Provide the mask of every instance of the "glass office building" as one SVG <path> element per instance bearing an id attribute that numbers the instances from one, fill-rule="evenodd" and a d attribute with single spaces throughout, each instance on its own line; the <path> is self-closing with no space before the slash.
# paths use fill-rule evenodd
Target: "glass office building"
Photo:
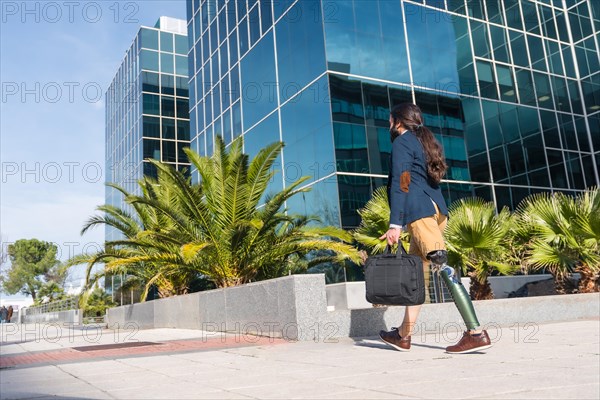
<path id="1" fill-rule="evenodd" d="M 143 175 L 156 176 L 156 168 L 146 160 L 155 159 L 189 171 L 189 163 L 182 149 L 189 146 L 190 140 L 189 115 L 188 66 L 187 56 L 188 46 L 185 28 L 185 21 L 161 16 L 154 27 L 141 27 L 136 36 L 106 94 L 106 181 L 118 184 L 129 192 L 139 193 L 137 182 Z M 126 208 L 122 195 L 117 190 L 106 187 L 106 204 Z M 118 231 L 107 227 L 105 233 L 105 240 L 113 240 L 118 238 Z"/>
<path id="2" fill-rule="evenodd" d="M 599 183 L 600 145 L 600 2 L 591 0 L 236 0 L 188 0 L 191 147 L 201 154 L 212 154 L 216 134 L 228 142 L 243 134 L 247 153 L 252 155 L 268 143 L 279 140 L 286 142 L 271 189 L 279 190 L 302 176 L 310 176 L 311 191 L 288 202 L 289 210 L 318 215 L 326 223 L 353 229 L 360 222 L 356 210 L 366 204 L 374 189 L 386 183 L 391 147 L 388 128 L 389 107 L 405 101 L 418 103 L 425 115 L 425 122 L 443 144 L 449 167 L 443 190 L 448 202 L 467 196 L 478 196 L 514 208 L 527 194 L 543 191 L 561 191 L 574 193 Z"/>

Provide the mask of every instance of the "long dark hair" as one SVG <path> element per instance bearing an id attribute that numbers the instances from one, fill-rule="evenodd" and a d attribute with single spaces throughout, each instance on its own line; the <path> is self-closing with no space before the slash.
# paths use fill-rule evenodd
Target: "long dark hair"
<path id="1" fill-rule="evenodd" d="M 447 170 L 447 166 L 443 152 L 443 148 L 429 129 L 423 125 L 423 119 L 421 110 L 417 105 L 409 103 L 402 103 L 393 107 L 390 114 L 394 125 L 390 131 L 392 142 L 400 133 L 394 128 L 398 123 L 408 130 L 414 132 L 424 148 L 427 164 L 427 171 L 430 178 L 434 183 L 439 184 Z"/>

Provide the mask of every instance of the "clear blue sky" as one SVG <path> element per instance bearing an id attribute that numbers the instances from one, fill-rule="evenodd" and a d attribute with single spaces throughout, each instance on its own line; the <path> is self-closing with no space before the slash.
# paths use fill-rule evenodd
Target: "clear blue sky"
<path id="1" fill-rule="evenodd" d="M 184 0 L 154 1 L 84 1 L 80 2 L 2 1 L 0 28 L 0 80 L 2 84 L 0 108 L 0 152 L 2 168 L 0 198 L 0 230 L 3 242 L 12 242 L 24 238 L 35 238 L 56 243 L 59 247 L 59 259 L 64 260 L 74 253 L 93 248 L 103 242 L 103 229 L 93 230 L 82 237 L 79 232 L 87 218 L 93 214 L 96 206 L 104 203 L 104 93 L 115 74 L 140 25 L 153 26 L 160 16 L 186 19 L 186 8 Z M 74 270 L 71 279 L 78 281 L 82 274 Z"/>

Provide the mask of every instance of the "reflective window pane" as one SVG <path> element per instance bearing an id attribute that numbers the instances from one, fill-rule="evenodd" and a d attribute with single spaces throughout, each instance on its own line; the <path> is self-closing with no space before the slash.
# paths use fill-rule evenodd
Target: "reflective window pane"
<path id="1" fill-rule="evenodd" d="M 176 162 L 177 158 L 176 157 L 176 142 L 172 141 L 162 141 L 162 161 L 165 162 Z"/>
<path id="2" fill-rule="evenodd" d="M 447 0 L 448 8 L 449 11 L 452 11 L 464 15 L 466 12 L 465 4 L 465 0 Z"/>
<path id="3" fill-rule="evenodd" d="M 567 90 L 566 80 L 563 78 L 552 76 L 552 90 L 554 97 L 554 99 L 557 109 L 563 111 L 567 112 L 571 112 L 570 101 Z"/>
<path id="4" fill-rule="evenodd" d="M 486 150 L 480 104 L 478 99 L 465 98 L 462 103 L 464 112 L 465 124 L 465 135 L 468 154 L 473 155 L 482 152 Z"/>
<path id="5" fill-rule="evenodd" d="M 147 70 L 159 72 L 159 53 L 157 52 L 146 50 L 140 50 L 140 65 L 142 69 Z"/>
<path id="6" fill-rule="evenodd" d="M 176 104 L 177 108 L 176 113 L 178 118 L 182 118 L 189 119 L 189 104 L 187 99 L 176 98 Z"/>
<path id="7" fill-rule="evenodd" d="M 535 87 L 539 105 L 546 108 L 554 108 L 552 99 L 552 95 L 548 76 L 537 72 L 533 72 Z"/>
<path id="8" fill-rule="evenodd" d="M 581 160 L 579 154 L 575 153 L 566 153 L 567 159 L 568 157 L 567 169 L 569 180 L 571 184 L 571 188 L 583 190 L 586 189 L 585 180 L 582 168 Z"/>
<path id="9" fill-rule="evenodd" d="M 243 116 L 245 129 L 248 129 L 273 110 L 277 105 L 276 87 L 274 86 L 275 68 L 273 33 L 272 31 L 267 34 L 245 58 L 241 62 L 242 91 L 242 96 L 244 112 Z"/>
<path id="10" fill-rule="evenodd" d="M 362 85 L 363 98 L 365 114 L 365 121 L 367 125 L 373 125 L 386 128 L 389 128 L 389 121 L 390 105 L 389 103 L 387 87 L 380 85 L 364 83 Z"/>
<path id="11" fill-rule="evenodd" d="M 177 77 L 175 78 L 176 84 L 176 95 L 179 97 L 188 97 L 189 95 L 189 88 L 187 80 L 187 78 L 181 77 Z M 194 103 L 195 105 L 195 101 L 191 101 Z"/>
<path id="12" fill-rule="evenodd" d="M 520 9 L 519 2 L 518 0 L 505 0 L 504 2 L 507 24 L 509 27 L 520 30 L 523 30 L 523 22 Z"/>
<path id="13" fill-rule="evenodd" d="M 392 145 L 391 143 L 389 129 L 368 125 L 366 129 L 368 148 L 369 170 L 371 173 L 378 174 L 387 175 L 389 171 L 390 159 Z"/>
<path id="14" fill-rule="evenodd" d="M 587 134 L 588 129 L 587 128 L 585 120 L 582 118 L 575 117 L 575 125 L 577 132 L 577 138 L 580 150 L 583 151 L 590 151 L 589 140 Z"/>
<path id="15" fill-rule="evenodd" d="M 260 29 L 259 8 L 255 6 L 250 12 L 248 16 L 249 27 L 250 39 L 250 47 L 254 46 L 260 37 L 261 33 Z"/>
<path id="16" fill-rule="evenodd" d="M 336 160 L 337 171 L 365 173 L 369 172 L 367 145 L 366 138 L 366 134 L 364 125 L 341 123 L 333 123 Z"/>
<path id="17" fill-rule="evenodd" d="M 507 63 L 510 62 L 509 58 L 507 41 L 506 36 L 505 29 L 490 25 L 490 34 L 493 46 L 494 60 Z"/>
<path id="18" fill-rule="evenodd" d="M 558 36 L 555 24 L 554 12 L 550 7 L 546 7 L 538 4 L 539 15 L 542 24 L 541 25 L 544 36 L 549 37 L 554 39 L 558 39 Z"/>
<path id="19" fill-rule="evenodd" d="M 473 43 L 473 50 L 475 55 L 481 57 L 487 58 L 491 58 L 491 54 L 487 25 L 477 21 L 471 21 L 471 31 Z"/>
<path id="20" fill-rule="evenodd" d="M 329 83 L 331 92 L 331 104 L 333 119 L 335 121 L 357 123 L 364 123 L 364 110 L 361 87 L 361 82 L 349 79 L 343 76 L 338 76 L 331 74 L 329 79 Z"/>
<path id="21" fill-rule="evenodd" d="M 238 27 L 239 52 L 240 58 L 244 56 L 249 49 L 248 28 L 248 18 L 243 18 Z"/>
<path id="22" fill-rule="evenodd" d="M 314 215 L 319 217 L 321 224 L 336 226 L 345 226 L 343 221 L 340 221 L 340 205 L 342 205 L 338 196 L 338 187 L 336 177 L 331 177 L 312 186 L 310 191 L 301 195 L 293 196 L 287 203 L 289 209 L 291 213 L 298 213 L 304 215 Z M 344 280 L 341 276 L 338 280 Z M 356 208 L 353 213 L 356 215 Z"/>
<path id="23" fill-rule="evenodd" d="M 564 73 L 561 56 L 560 46 L 555 42 L 549 41 L 545 41 L 547 58 L 550 69 L 550 72 L 559 75 L 564 75 Z"/>
<path id="24" fill-rule="evenodd" d="M 480 91 L 482 96 L 493 99 L 497 99 L 498 95 L 496 85 L 493 69 L 491 64 L 486 62 L 480 61 L 476 61 Z"/>
<path id="25" fill-rule="evenodd" d="M 356 228 L 360 222 L 360 217 L 356 211 L 363 207 L 371 197 L 372 193 L 372 179 L 367 176 L 359 176 L 337 175 L 337 179 L 339 190 L 339 198 L 342 226 L 349 228 Z"/>
<path id="26" fill-rule="evenodd" d="M 587 3 L 581 3 L 579 6 L 574 8 L 569 11 L 569 20 L 574 41 L 576 42 L 591 35 L 593 31 L 591 20 L 589 17 L 589 12 L 587 7 Z"/>
<path id="27" fill-rule="evenodd" d="M 467 14 L 473 18 L 484 19 L 484 7 L 483 0 L 469 0 L 465 3 L 467 3 Z"/>
<path id="28" fill-rule="evenodd" d="M 582 85 L 583 93 L 584 98 L 588 113 L 592 113 L 597 112 L 600 108 L 600 74 L 596 74 L 588 78 L 583 79 L 581 85 Z"/>
<path id="29" fill-rule="evenodd" d="M 542 39 L 531 35 L 527 35 L 527 39 L 529 50 L 531 65 L 533 69 L 537 69 L 543 71 L 547 71 L 546 60 L 544 52 Z"/>
<path id="30" fill-rule="evenodd" d="M 574 123 L 571 115 L 560 113 L 558 113 L 559 124 L 559 128 L 561 135 L 564 150 L 565 149 L 578 151 L 578 146 Z"/>
<path id="31" fill-rule="evenodd" d="M 189 160 L 183 149 L 189 147 L 188 143 L 177 142 L 177 162 L 180 163 L 189 163 Z"/>
<path id="32" fill-rule="evenodd" d="M 142 136 L 147 137 L 160 138 L 160 118 L 147 116 L 143 116 L 143 125 Z"/>
<path id="33" fill-rule="evenodd" d="M 490 182 L 489 162 L 488 161 L 487 153 L 483 153 L 476 155 L 469 158 L 469 167 L 471 179 L 476 182 Z"/>
<path id="34" fill-rule="evenodd" d="M 504 18 L 501 4 L 501 0 L 486 0 L 486 12 L 488 21 L 502 25 L 504 25 Z"/>
<path id="35" fill-rule="evenodd" d="M 487 101 L 483 101 L 484 121 L 488 145 L 490 148 L 502 145 L 504 141 L 501 124 L 499 116 L 499 106 L 497 102 Z"/>
<path id="36" fill-rule="evenodd" d="M 188 76 L 188 67 L 187 58 L 186 56 L 182 56 L 176 55 L 175 58 L 176 62 L 176 66 L 175 73 L 178 75 Z"/>
<path id="37" fill-rule="evenodd" d="M 508 178 L 509 176 L 507 168 L 507 162 L 504 147 L 497 147 L 490 150 L 489 154 L 492 172 L 493 177 L 495 182 L 502 183 L 508 183 Z"/>
<path id="38" fill-rule="evenodd" d="M 525 158 L 523 152 L 523 145 L 520 141 L 516 141 L 518 142 L 511 143 L 506 146 L 506 150 L 508 161 L 509 171 L 511 175 L 511 182 L 516 183 L 513 177 L 517 175 L 523 174 L 526 172 L 525 165 Z M 528 184 L 526 181 L 524 184 Z"/>
<path id="39" fill-rule="evenodd" d="M 281 110 L 282 137 L 286 146 L 283 151 L 287 169 L 289 163 L 296 166 L 301 175 L 311 176 L 315 180 L 327 176 L 335 171 L 332 123 L 328 94 L 327 79 L 324 77 L 303 91 L 297 100 L 291 101 L 284 105 Z M 288 173 L 286 168 L 286 182 L 291 183 L 291 179 L 288 179 Z M 306 157 L 308 153 L 312 157 Z"/>
<path id="40" fill-rule="evenodd" d="M 160 50 L 163 52 L 170 52 L 170 53 L 174 52 L 174 48 L 173 41 L 174 41 L 173 34 L 168 32 L 161 31 L 160 34 Z"/>
<path id="41" fill-rule="evenodd" d="M 261 29 L 263 36 L 268 29 L 272 26 L 273 22 L 271 9 L 273 1 L 271 0 L 260 0 Z M 319 6 L 315 11 L 320 10 Z M 316 21 L 319 19 L 315 17 Z M 316 5 L 320 5 L 317 2 Z"/>
<path id="42" fill-rule="evenodd" d="M 190 123 L 186 121 L 178 120 L 177 121 L 177 139 L 180 140 L 189 141 L 190 139 Z"/>
<path id="43" fill-rule="evenodd" d="M 543 136 L 546 148 L 547 147 L 561 148 L 561 144 L 559 134 L 555 113 L 549 111 L 541 110 L 540 113 L 543 131 Z"/>
<path id="44" fill-rule="evenodd" d="M 519 128 L 521 132 L 521 137 L 526 138 L 531 135 L 538 134 L 540 131 L 538 112 L 536 109 L 528 107 L 518 107 L 518 116 Z"/>
<path id="45" fill-rule="evenodd" d="M 519 98 L 520 103 L 528 105 L 537 106 L 535 92 L 533 83 L 531 71 L 524 69 L 516 69 L 516 75 Z"/>
<path id="46" fill-rule="evenodd" d="M 169 75 L 162 74 L 161 77 L 161 92 L 162 94 L 173 95 L 175 94 L 175 80 L 173 76 Z"/>
<path id="47" fill-rule="evenodd" d="M 175 39 L 175 53 L 183 55 L 187 55 L 188 51 L 188 42 L 186 37 L 181 35 L 174 35 Z"/>
<path id="48" fill-rule="evenodd" d="M 426 10 L 416 6 L 405 3 L 405 13 L 407 21 L 408 40 L 410 49 L 413 80 L 416 85 L 452 92 L 459 92 L 457 85 L 459 81 L 457 67 L 457 53 L 454 26 L 450 20 L 442 15 L 440 11 Z"/>
<path id="49" fill-rule="evenodd" d="M 162 135 L 163 139 L 174 139 L 176 138 L 175 127 L 175 120 L 170 118 L 162 118 Z"/>
<path id="50" fill-rule="evenodd" d="M 319 11 L 318 2 L 305 0 L 295 4 L 291 12 L 298 16 L 292 20 L 284 18 L 276 25 L 277 35 L 277 53 L 280 97 L 282 103 L 292 97 L 307 84 L 313 80 L 326 69 L 324 41 L 322 26 L 322 19 Z"/>
<path id="51" fill-rule="evenodd" d="M 403 11 L 397 2 L 391 1 L 379 0 L 379 19 L 381 22 L 381 57 L 383 61 L 383 75 L 381 78 L 398 82 L 409 82 L 410 78 L 408 71 L 407 56 L 405 45 L 398 46 L 398 43 L 404 43 L 405 39 L 403 25 L 397 23 L 397 18 L 402 18 Z"/>
<path id="52" fill-rule="evenodd" d="M 175 105 L 174 98 L 170 97 L 162 96 L 161 101 L 161 108 L 162 116 L 175 117 Z"/>
<path id="53" fill-rule="evenodd" d="M 142 90 L 146 92 L 159 93 L 159 74 L 150 72 L 141 72 L 142 82 Z"/>
<path id="54" fill-rule="evenodd" d="M 148 139 L 144 138 L 143 141 L 143 156 L 146 160 L 146 158 L 157 159 L 155 160 L 161 161 L 161 156 L 160 149 L 161 141 L 159 140 Z"/>
<path id="55" fill-rule="evenodd" d="M 550 174 L 553 187 L 558 188 L 569 188 L 568 181 L 565 169 L 565 163 L 562 152 L 558 151 L 551 150 L 547 150 L 547 154 L 550 165 Z"/>
<path id="56" fill-rule="evenodd" d="M 291 4 L 294 3 L 294 0 L 280 0 L 276 1 L 273 1 L 274 11 L 275 11 L 274 16 L 275 20 L 279 19 L 282 15 L 288 11 Z M 331 7 L 333 6 L 328 6 Z"/>
<path id="57" fill-rule="evenodd" d="M 242 134 L 242 124 L 240 106 L 240 101 L 238 101 L 232 105 L 232 130 L 233 138 L 235 138 Z"/>
<path id="58" fill-rule="evenodd" d="M 540 25 L 538 19 L 535 2 L 527 1 L 521 1 L 522 10 L 524 23 L 525 25 L 525 29 L 529 32 L 535 33 L 536 34 L 540 34 Z"/>
<path id="59" fill-rule="evenodd" d="M 165 73 L 174 74 L 174 65 L 173 54 L 167 53 L 162 53 L 160 54 L 161 66 L 161 72 Z"/>
<path id="60" fill-rule="evenodd" d="M 516 95 L 514 83 L 511 68 L 507 67 L 497 64 L 496 68 L 500 93 L 502 100 L 509 101 L 513 102 L 516 101 Z"/>
<path id="61" fill-rule="evenodd" d="M 143 113 L 145 114 L 160 115 L 160 96 L 156 95 L 148 94 L 143 94 Z"/>
<path id="62" fill-rule="evenodd" d="M 158 50 L 158 32 L 159 31 L 145 28 L 141 28 L 141 34 L 140 32 L 141 42 L 141 47 L 148 49 Z"/>
<path id="63" fill-rule="evenodd" d="M 513 57 L 513 62 L 517 65 L 524 67 L 528 67 L 530 64 L 527 55 L 527 49 L 524 35 L 513 31 L 510 31 L 511 48 Z"/>

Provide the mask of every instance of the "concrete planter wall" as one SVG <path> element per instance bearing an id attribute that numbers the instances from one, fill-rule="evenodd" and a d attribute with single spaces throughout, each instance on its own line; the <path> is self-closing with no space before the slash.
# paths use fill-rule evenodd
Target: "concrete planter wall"
<path id="1" fill-rule="evenodd" d="M 109 328 L 122 327 L 129 323 L 135 323 L 140 328 L 184 328 L 261 335 L 272 337 L 283 337 L 296 340 L 313 340 L 317 334 L 309 328 L 322 322 L 326 312 L 325 281 L 323 273 L 316 275 L 296 275 L 243 285 L 238 287 L 219 289 L 168 298 L 108 309 L 107 320 Z"/>
<path id="2" fill-rule="evenodd" d="M 365 296 L 365 281 L 359 281 L 355 282 L 348 282 L 326 285 L 327 302 L 328 306 L 337 310 L 371 308 L 371 304 L 366 301 Z M 498 276 L 488 278 L 493 292 L 496 299 L 507 298 L 509 293 L 521 288 L 524 284 L 553 278 L 550 274 L 541 274 L 539 275 Z M 461 280 L 468 292 L 470 285 L 470 278 L 464 276 Z"/>
<path id="3" fill-rule="evenodd" d="M 353 309 L 372 308 L 371 304 L 367 302 L 365 296 L 366 290 L 364 281 L 359 281 L 355 282 L 347 282 L 327 285 L 326 290 L 327 304 L 332 310 L 349 309 Z"/>
<path id="4" fill-rule="evenodd" d="M 140 303 L 109 309 L 107 313 L 108 328 L 178 328 L 197 329 L 210 332 L 226 332 L 284 338 L 294 340 L 325 340 L 337 337 L 374 336 L 380 330 L 400 325 L 405 308 L 400 306 L 375 308 L 357 302 L 360 296 L 364 300 L 364 289 L 359 281 L 326 288 L 324 274 L 294 275 L 230 288 L 220 289 Z M 597 318 L 600 314 L 600 293 L 553 296 L 476 301 L 475 305 L 481 324 L 486 327 L 512 326 L 516 323 L 525 324 L 584 318 Z M 423 305 L 417 328 L 426 331 L 455 331 L 464 329 L 463 323 L 453 303 Z M 330 307 L 334 301 L 346 305 L 345 309 Z M 359 306 L 348 310 L 347 305 Z"/>

